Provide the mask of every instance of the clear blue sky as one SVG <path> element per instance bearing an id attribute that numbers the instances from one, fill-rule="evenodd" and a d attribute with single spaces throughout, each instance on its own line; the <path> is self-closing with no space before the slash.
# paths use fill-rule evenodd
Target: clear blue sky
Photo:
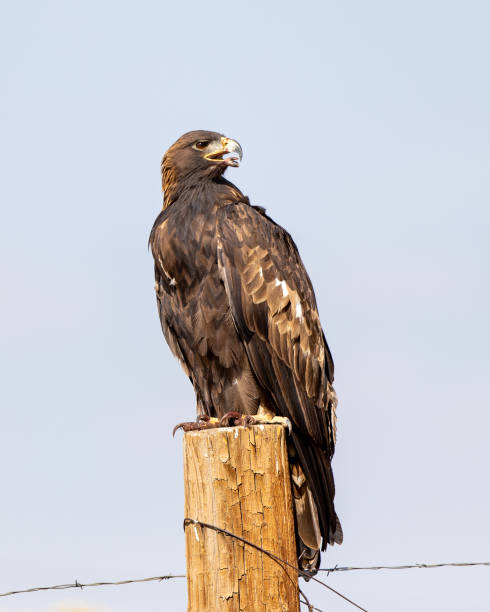
<path id="1" fill-rule="evenodd" d="M 243 144 L 244 163 L 228 177 L 293 233 L 316 288 L 322 321 L 335 358 L 339 432 L 335 465 L 338 510 L 346 541 L 324 556 L 324 565 L 489 560 L 490 301 L 489 178 L 490 77 L 489 4 L 483 1 L 339 2 L 37 2 L 3 1 L 0 9 L 2 221 L 0 231 L 2 298 L 0 473 L 2 496 L 0 515 L 0 591 L 37 585 L 146 576 L 185 571 L 181 439 L 170 434 L 175 422 L 194 417 L 193 391 L 162 338 L 156 311 L 148 233 L 161 205 L 159 166 L 163 152 L 182 132 L 201 128 L 221 131 Z M 328 581 L 373 612 L 432 610 L 484 612 L 490 608 L 489 568 L 334 574 Z M 185 609 L 185 580 L 163 583 L 25 595 L 0 600 L 0 612 L 150 612 Z M 305 589 L 316 606 L 331 611 L 351 608 L 310 583 Z"/>

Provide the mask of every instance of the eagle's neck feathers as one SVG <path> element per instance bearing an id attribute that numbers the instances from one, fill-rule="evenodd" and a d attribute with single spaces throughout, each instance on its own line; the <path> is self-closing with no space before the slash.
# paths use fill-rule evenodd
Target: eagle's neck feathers
<path id="1" fill-rule="evenodd" d="M 217 203 L 220 201 L 225 202 L 236 201 L 249 202 L 245 195 L 234 185 L 221 176 L 205 178 L 197 177 L 191 174 L 179 179 L 176 174 L 173 168 L 162 164 L 162 189 L 164 197 L 163 206 L 164 210 L 178 200 L 186 200 L 190 201 L 200 196 L 205 192 L 211 192 L 212 199 Z"/>

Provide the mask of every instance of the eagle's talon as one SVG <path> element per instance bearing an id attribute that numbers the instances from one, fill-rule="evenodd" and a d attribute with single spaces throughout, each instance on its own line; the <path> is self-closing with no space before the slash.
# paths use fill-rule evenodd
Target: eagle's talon
<path id="1" fill-rule="evenodd" d="M 221 418 L 219 422 L 219 426 L 223 427 L 227 427 L 236 426 L 242 425 L 243 417 L 241 413 L 234 411 L 230 411 L 225 414 Z"/>
<path id="2" fill-rule="evenodd" d="M 190 430 L 186 427 L 193 425 L 197 425 L 197 423 L 193 422 L 182 422 L 180 423 L 179 423 L 173 428 L 172 435 L 174 437 L 177 430 L 182 428 L 182 429 L 184 432 Z"/>
<path id="3" fill-rule="evenodd" d="M 196 420 L 197 421 L 187 422 L 183 422 L 176 425 L 173 430 L 172 435 L 175 436 L 175 434 L 178 429 L 182 429 L 184 432 L 193 431 L 197 431 L 207 429 L 215 428 L 220 426 L 219 419 L 203 414 L 198 414 Z"/>

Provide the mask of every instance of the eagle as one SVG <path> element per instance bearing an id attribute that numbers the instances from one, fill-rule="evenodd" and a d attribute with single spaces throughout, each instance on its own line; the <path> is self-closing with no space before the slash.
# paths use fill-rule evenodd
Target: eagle
<path id="1" fill-rule="evenodd" d="M 178 425 L 185 430 L 259 423 L 280 423 L 288 427 L 288 450 L 295 517 L 298 564 L 304 575 L 315 575 L 320 563 L 320 553 L 329 545 L 342 542 L 342 529 L 334 507 L 335 486 L 331 465 L 336 439 L 336 395 L 333 387 L 334 363 L 321 326 L 313 287 L 294 242 L 288 232 L 268 216 L 264 208 L 252 205 L 241 190 L 222 176 L 228 167 L 237 167 L 242 158 L 242 149 L 238 142 L 215 132 L 199 130 L 185 133 L 165 153 L 161 166 L 162 175 L 163 207 L 152 228 L 149 241 L 154 260 L 156 298 L 162 330 L 170 349 L 180 362 L 194 388 L 197 402 L 197 421 Z"/>

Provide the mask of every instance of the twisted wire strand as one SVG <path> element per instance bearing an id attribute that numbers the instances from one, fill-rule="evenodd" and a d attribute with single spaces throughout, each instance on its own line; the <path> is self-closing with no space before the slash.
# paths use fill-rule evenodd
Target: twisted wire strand
<path id="1" fill-rule="evenodd" d="M 169 574 L 160 576 L 114 581 L 101 581 L 89 583 L 81 583 L 77 580 L 73 583 L 48 586 L 34 587 L 0 593 L 0 597 L 4 597 L 27 593 L 43 591 L 105 586 L 117 586 L 135 583 L 143 583 L 155 581 L 161 582 L 167 580 L 178 578 L 185 578 L 186 574 Z M 447 567 L 463 567 L 490 566 L 490 562 L 447 562 L 430 564 L 426 563 L 421 563 L 406 565 L 347 566 L 336 566 L 329 568 L 319 568 L 318 571 L 327 572 L 327 575 L 334 572 L 361 571 L 396 570 L 419 569 L 429 569 Z M 306 575 L 302 570 L 259 546 L 221 528 L 192 519 L 186 518 L 184 522 L 184 527 L 190 524 L 196 524 L 236 539 L 262 552 L 277 562 L 290 567 L 301 575 Z M 367 611 L 351 600 L 317 578 L 313 577 L 313 580 L 319 583 L 361 610 Z M 304 593 L 300 591 L 301 595 L 306 599 L 299 601 L 311 610 L 318 612 L 323 612 L 311 604 Z"/>
<path id="2" fill-rule="evenodd" d="M 352 600 L 324 582 L 311 575 L 285 560 L 255 544 L 229 531 L 208 523 L 203 522 L 196 519 L 185 518 L 183 522 L 185 527 L 191 524 L 198 525 L 217 532 L 235 539 L 265 554 L 277 562 L 282 563 L 292 568 L 295 572 L 320 584 L 363 612 L 368 612 L 367 610 Z"/>
<path id="3" fill-rule="evenodd" d="M 131 579 L 116 581 L 106 581 L 87 583 L 79 583 L 77 579 L 74 583 L 56 585 L 52 586 L 34 587 L 26 589 L 10 591 L 4 593 L 0 593 L 0 597 L 4 597 L 19 594 L 39 591 L 56 590 L 61 590 L 75 588 L 95 587 L 112 585 L 116 586 L 134 583 L 139 583 L 155 581 L 162 581 L 177 578 L 186 578 L 185 574 L 167 575 L 137 579 Z"/>
<path id="4" fill-rule="evenodd" d="M 416 568 L 419 569 L 449 567 L 463 567 L 486 566 L 490 566 L 490 562 L 446 562 L 444 563 L 435 563 L 433 564 L 421 563 L 409 565 L 375 566 L 337 566 L 330 568 L 319 568 L 318 571 L 322 571 L 330 573 L 335 572 L 355 571 L 362 570 L 403 570 Z"/>

